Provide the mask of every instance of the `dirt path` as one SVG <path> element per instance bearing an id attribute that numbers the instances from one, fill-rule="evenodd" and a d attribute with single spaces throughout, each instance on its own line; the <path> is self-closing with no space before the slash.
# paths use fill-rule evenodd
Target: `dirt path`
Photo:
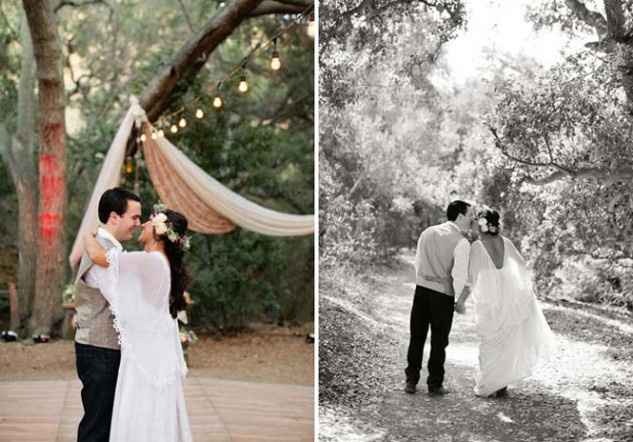
<path id="1" fill-rule="evenodd" d="M 472 302 L 466 315 L 455 315 L 447 354 L 446 383 L 451 393 L 443 398 L 431 398 L 422 391 L 413 396 L 403 393 L 404 369 L 409 334 L 408 325 L 413 292 L 413 256 L 406 254 L 396 269 L 381 272 L 360 282 L 361 286 L 355 289 L 346 286 L 343 291 L 321 290 L 320 331 L 322 363 L 333 364 L 333 369 L 322 368 L 320 420 L 320 440 L 368 441 L 373 440 L 404 441 L 571 441 L 600 442 L 633 440 L 633 389 L 630 381 L 633 377 L 633 327 L 630 322 L 582 309 L 547 303 L 542 304 L 548 322 L 559 338 L 559 348 L 555 355 L 540 367 L 531 378 L 511 388 L 509 399 L 480 399 L 473 395 L 474 377 L 478 354 Z M 364 361 L 359 346 L 368 345 L 368 361 Z M 336 346 L 336 338 L 346 339 L 344 347 Z M 336 323 L 348 329 L 335 333 Z M 350 347 L 351 361 L 346 354 L 345 346 Z M 424 356 L 424 366 L 429 350 L 427 345 Z M 351 366 L 359 369 L 347 370 Z M 353 327 L 354 333 L 347 333 Z"/>

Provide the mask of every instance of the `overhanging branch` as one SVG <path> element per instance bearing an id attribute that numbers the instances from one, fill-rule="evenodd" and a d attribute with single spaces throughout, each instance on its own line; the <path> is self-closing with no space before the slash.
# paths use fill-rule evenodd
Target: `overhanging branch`
<path id="1" fill-rule="evenodd" d="M 254 10 L 250 13 L 249 17 L 256 17 L 264 15 L 277 14 L 299 14 L 304 12 L 309 7 L 313 5 L 313 1 L 299 2 L 297 1 L 293 2 L 283 1 L 265 0 Z"/>
<path id="2" fill-rule="evenodd" d="M 532 167 L 549 168 L 554 168 L 558 170 L 542 178 L 535 178 L 528 176 L 524 177 L 523 181 L 535 185 L 545 185 L 567 178 L 595 178 L 604 179 L 613 182 L 625 179 L 629 179 L 633 178 L 633 167 L 630 165 L 623 165 L 614 169 L 597 167 L 589 167 L 574 169 L 568 168 L 556 163 L 550 151 L 550 162 L 540 162 L 533 160 L 518 157 L 510 153 L 500 138 L 495 127 L 489 125 L 488 127 L 495 140 L 495 145 L 505 157 L 517 163 Z"/>

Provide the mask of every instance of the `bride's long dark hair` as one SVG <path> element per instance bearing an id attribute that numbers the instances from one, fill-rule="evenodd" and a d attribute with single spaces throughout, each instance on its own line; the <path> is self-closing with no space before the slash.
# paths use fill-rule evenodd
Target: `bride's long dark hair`
<path id="1" fill-rule="evenodd" d="M 185 251 L 181 241 L 172 242 L 166 234 L 158 235 L 154 232 L 156 238 L 163 241 L 166 255 L 169 261 L 171 278 L 170 299 L 170 313 L 173 318 L 176 318 L 178 311 L 184 310 L 187 305 L 184 294 L 190 282 L 190 277 L 188 272 L 184 263 L 184 255 Z M 166 215 L 168 224 L 172 229 L 181 238 L 186 234 L 188 226 L 188 221 L 183 215 L 175 211 L 167 209 L 162 212 Z"/>

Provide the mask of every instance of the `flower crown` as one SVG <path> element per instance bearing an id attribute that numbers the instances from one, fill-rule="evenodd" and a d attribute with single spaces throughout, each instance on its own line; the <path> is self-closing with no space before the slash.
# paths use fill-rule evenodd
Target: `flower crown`
<path id="1" fill-rule="evenodd" d="M 500 230 L 500 226 L 489 225 L 488 221 L 483 214 L 484 212 L 492 210 L 488 206 L 484 206 L 480 212 L 478 216 L 478 224 L 481 232 L 487 232 L 496 233 Z"/>
<path id="2" fill-rule="evenodd" d="M 153 206 L 153 214 L 150 219 L 157 235 L 166 235 L 170 242 L 175 243 L 185 250 L 189 250 L 190 246 L 190 237 L 185 234 L 181 235 L 174 231 L 172 226 L 164 212 L 168 209 L 164 204 L 160 203 Z"/>

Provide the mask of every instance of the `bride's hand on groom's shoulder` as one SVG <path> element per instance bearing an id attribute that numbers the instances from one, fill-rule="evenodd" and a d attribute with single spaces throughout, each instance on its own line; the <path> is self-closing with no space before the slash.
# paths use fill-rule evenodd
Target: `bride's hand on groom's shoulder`
<path id="1" fill-rule="evenodd" d="M 94 243 L 98 243 L 96 239 L 96 233 L 92 232 L 84 235 L 84 248 L 87 249 Z"/>

